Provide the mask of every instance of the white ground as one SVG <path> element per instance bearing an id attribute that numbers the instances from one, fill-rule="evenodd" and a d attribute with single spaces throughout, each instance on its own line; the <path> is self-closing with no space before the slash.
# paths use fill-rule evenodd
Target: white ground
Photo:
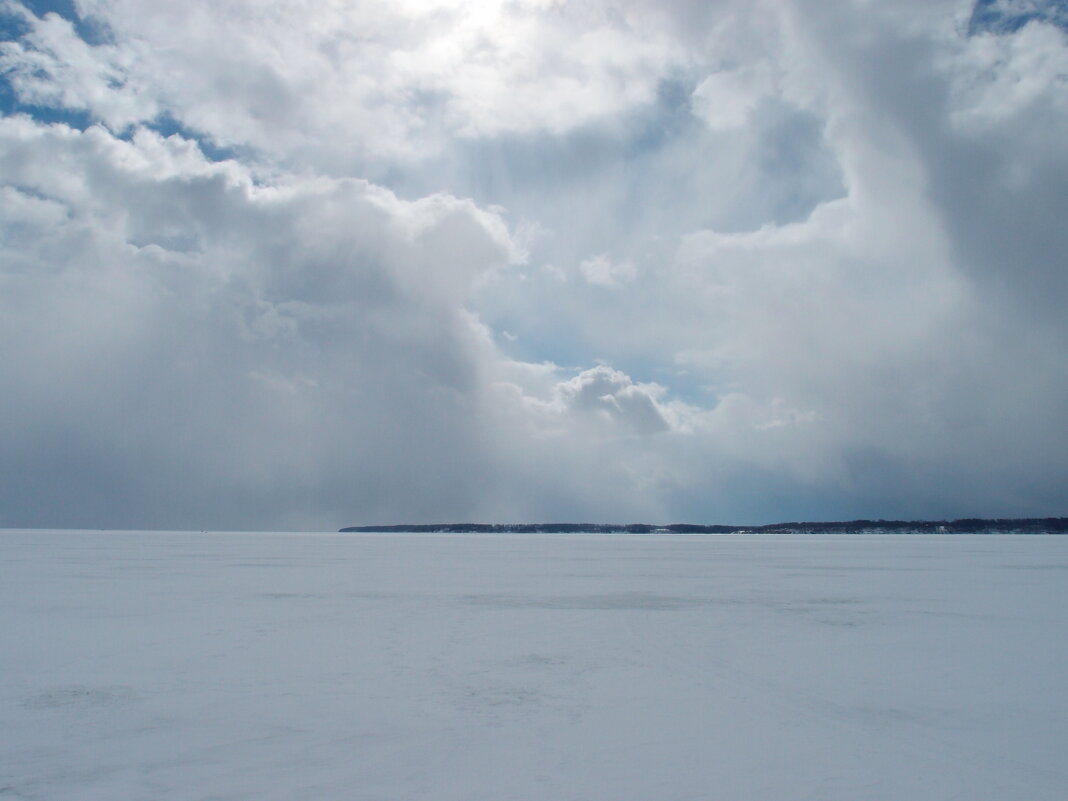
<path id="1" fill-rule="evenodd" d="M 682 800 L 856 801 L 881 799 L 1064 800 L 1068 789 L 1068 537 L 994 536 L 646 536 L 169 534 L 0 532 L 0 799 L 391 801 Z"/>

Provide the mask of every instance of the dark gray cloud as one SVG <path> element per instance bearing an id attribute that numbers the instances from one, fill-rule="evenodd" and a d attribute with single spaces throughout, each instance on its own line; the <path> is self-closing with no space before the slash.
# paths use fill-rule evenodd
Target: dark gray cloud
<path id="1" fill-rule="evenodd" d="M 313 181 L 259 188 L 238 165 L 210 165 L 188 144 L 143 133 L 127 144 L 96 128 L 82 134 L 65 128 L 42 129 L 26 119 L 10 119 L 3 124 L 6 224 L 5 279 L 3 357 L 6 453 L 5 510 L 23 509 L 27 485 L 37 494 L 31 517 L 56 524 L 173 525 L 194 523 L 266 525 L 291 514 L 337 514 L 340 503 L 366 509 L 391 496 L 383 490 L 410 481 L 423 487 L 411 496 L 428 509 L 464 509 L 465 488 L 456 478 L 480 449 L 473 409 L 465 408 L 478 374 L 469 342 L 475 337 L 457 302 L 474 272 L 508 261 L 510 243 L 500 221 L 465 202 L 441 196 L 409 205 L 359 181 Z"/>

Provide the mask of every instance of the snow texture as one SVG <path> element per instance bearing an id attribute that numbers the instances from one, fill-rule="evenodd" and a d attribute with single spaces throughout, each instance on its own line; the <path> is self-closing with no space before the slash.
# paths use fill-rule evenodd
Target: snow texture
<path id="1" fill-rule="evenodd" d="M 1062 799 L 1067 782 L 1068 695 L 1062 688 L 1068 656 L 1068 536 L 745 536 L 224 534 L 7 531 L 0 541 L 0 799 L 183 801 L 569 799 L 780 799 L 821 801 Z"/>

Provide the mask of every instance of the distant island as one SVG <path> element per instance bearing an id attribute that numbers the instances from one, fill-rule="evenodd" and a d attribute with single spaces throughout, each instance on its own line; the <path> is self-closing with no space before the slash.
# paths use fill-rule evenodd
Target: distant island
<path id="1" fill-rule="evenodd" d="M 563 523 L 505 524 L 466 523 L 350 526 L 340 529 L 340 533 L 518 533 L 581 533 L 686 534 L 743 534 L 896 533 L 966 534 L 974 533 L 1037 534 L 1068 534 L 1068 517 L 1051 518 L 982 519 L 978 518 L 933 521 L 863 520 L 825 522 L 789 522 L 752 526 L 730 525 L 709 525 L 682 523 L 659 525 L 639 523 L 625 524 Z"/>

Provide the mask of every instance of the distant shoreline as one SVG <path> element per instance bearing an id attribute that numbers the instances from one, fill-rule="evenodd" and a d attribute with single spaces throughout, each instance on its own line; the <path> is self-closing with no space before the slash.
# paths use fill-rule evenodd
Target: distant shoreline
<path id="1" fill-rule="evenodd" d="M 870 533 L 903 533 L 960 534 L 975 533 L 1068 534 L 1068 517 L 1047 518 L 984 519 L 976 518 L 910 521 L 890 520 L 863 520 L 816 522 L 787 522 L 753 526 L 681 523 L 662 525 L 640 523 L 626 524 L 565 523 L 507 524 L 464 523 L 372 525 L 353 526 L 340 529 L 340 533 L 620 533 L 647 534 L 720 534 L 743 533 L 766 534 Z"/>

